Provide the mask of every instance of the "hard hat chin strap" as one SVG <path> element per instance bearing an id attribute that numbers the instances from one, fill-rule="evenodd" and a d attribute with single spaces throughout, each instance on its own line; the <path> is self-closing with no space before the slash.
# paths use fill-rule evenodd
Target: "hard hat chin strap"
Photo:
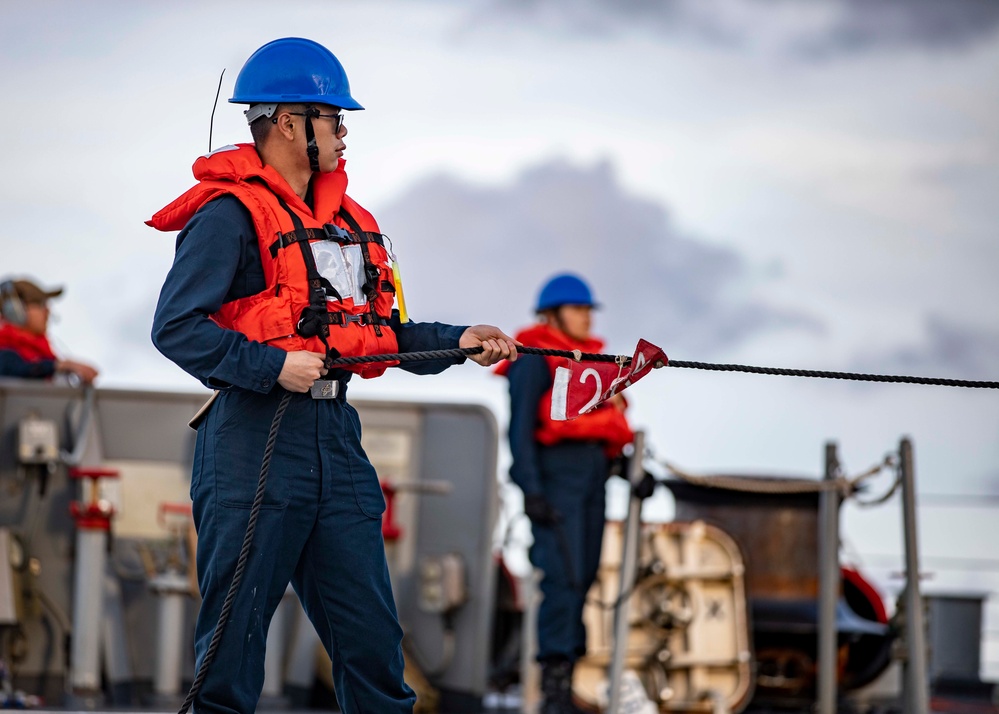
<path id="1" fill-rule="evenodd" d="M 312 119 L 320 115 L 319 109 L 313 106 L 307 106 L 304 112 L 305 120 L 305 128 L 307 143 L 307 153 L 310 165 L 310 169 L 314 172 L 320 172 L 318 144 L 317 146 Z"/>

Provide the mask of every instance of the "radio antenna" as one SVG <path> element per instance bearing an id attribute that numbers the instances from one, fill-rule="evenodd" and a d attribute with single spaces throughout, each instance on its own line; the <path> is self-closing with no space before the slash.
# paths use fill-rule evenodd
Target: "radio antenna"
<path id="1" fill-rule="evenodd" d="M 223 69 L 219 79 L 218 86 L 212 111 L 210 120 L 209 141 L 209 147 L 208 152 L 211 153 L 212 149 L 212 140 L 214 116 L 221 88 L 222 80 L 224 75 L 225 69 Z"/>

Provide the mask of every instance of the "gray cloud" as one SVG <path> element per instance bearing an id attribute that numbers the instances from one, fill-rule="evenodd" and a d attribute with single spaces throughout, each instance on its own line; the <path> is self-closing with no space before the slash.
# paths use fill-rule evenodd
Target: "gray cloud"
<path id="1" fill-rule="evenodd" d="M 994 34 L 999 28 L 999 4 L 991 0 L 823 0 L 803 4 L 795 0 L 575 0 L 492 0 L 476 10 L 474 25 L 484 18 L 530 22 L 532 26 L 573 35 L 601 37 L 638 29 L 668 36 L 692 38 L 724 46 L 741 47 L 768 45 L 792 54 L 816 57 L 872 50 L 912 47 L 940 50 L 960 48 Z"/>
<path id="2" fill-rule="evenodd" d="M 949 0 L 942 2 L 935 0 L 882 0 L 878 3 L 867 0 L 835 0 L 843 4 L 843 12 L 839 20 L 830 29 L 828 38 L 829 48 L 864 49 L 879 46 L 917 46 L 940 49 L 953 49 L 995 34 L 999 23 L 999 5 L 992 0 Z"/>
<path id="3" fill-rule="evenodd" d="M 164 11 L 139 3 L 117 2 L 92 2 L 83 4 L 65 0 L 37 0 L 30 4 L 5 3 L 0 10 L 0 56 L 7 67 L 14 66 L 34 67 L 41 63 L 71 59 L 77 62 L 92 58 L 112 55 L 127 39 L 127 28 L 139 25 L 150 16 L 154 17 Z M 66 67 L 67 75 L 72 75 L 74 67 Z"/>
<path id="4" fill-rule="evenodd" d="M 445 174 L 425 179 L 379 213 L 382 229 L 396 238 L 411 308 L 419 319 L 439 319 L 446 322 L 491 321 L 509 328 L 529 321 L 539 285 L 553 273 L 569 270 L 585 275 L 607 310 L 598 316 L 597 330 L 619 348 L 630 346 L 641 336 L 691 360 L 735 345 L 759 333 L 780 329 L 820 331 L 823 326 L 810 316 L 790 310 L 775 309 L 743 297 L 751 276 L 740 254 L 681 233 L 673 224 L 666 209 L 656 202 L 631 195 L 620 186 L 608 162 L 583 169 L 557 160 L 527 169 L 509 186 L 473 186 Z M 423 314 L 419 305 L 434 305 L 434 316 Z"/>
<path id="5" fill-rule="evenodd" d="M 893 370 L 915 375 L 987 380 L 999 380 L 999 331 L 990 331 L 949 320 L 937 315 L 927 315 L 925 319 L 925 330 L 921 341 L 880 352 L 862 355 L 857 362 L 861 370 Z"/>
<path id="6" fill-rule="evenodd" d="M 928 184 L 934 184 L 949 191 L 957 203 L 954 210 L 960 210 L 964 216 L 982 216 L 980 224 L 986 240 L 992 242 L 994 234 L 995 198 L 999 193 L 999 159 L 988 155 L 997 150 L 987 150 L 974 160 L 955 160 L 917 173 L 918 178 Z"/>

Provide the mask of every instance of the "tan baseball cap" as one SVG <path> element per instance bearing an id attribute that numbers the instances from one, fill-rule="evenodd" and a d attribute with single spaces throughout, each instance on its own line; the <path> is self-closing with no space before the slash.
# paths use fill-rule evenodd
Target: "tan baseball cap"
<path id="1" fill-rule="evenodd" d="M 48 290 L 44 290 L 33 282 L 28 280 L 15 280 L 14 286 L 19 298 L 24 302 L 43 303 L 52 298 L 60 296 L 63 292 L 63 288 L 61 287 Z"/>

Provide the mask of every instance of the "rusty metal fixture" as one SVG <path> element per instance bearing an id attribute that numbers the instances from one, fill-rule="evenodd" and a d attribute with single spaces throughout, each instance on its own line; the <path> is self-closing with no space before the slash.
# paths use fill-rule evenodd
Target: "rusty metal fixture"
<path id="1" fill-rule="evenodd" d="M 797 649 L 786 647 L 784 648 L 772 648 L 758 651 L 756 655 L 757 665 L 757 686 L 764 690 L 769 690 L 794 695 L 804 694 L 813 684 L 816 671 L 816 665 L 812 657 Z"/>
<path id="2" fill-rule="evenodd" d="M 808 698 L 815 692 L 816 674 L 814 655 L 817 641 L 819 492 L 778 493 L 782 478 L 753 476 L 744 479 L 773 484 L 774 488 L 757 492 L 701 485 L 679 480 L 665 482 L 675 497 L 677 521 L 703 520 L 722 529 L 735 540 L 743 554 L 746 566 L 746 593 L 752 617 L 752 634 L 757 666 L 755 702 Z M 838 676 L 841 688 L 849 690 L 869 682 L 887 666 L 893 634 L 888 631 L 878 594 L 870 587 L 857 584 L 856 578 L 844 578 L 842 584 L 844 597 L 837 608 L 837 631 L 840 638 Z"/>
<path id="3" fill-rule="evenodd" d="M 722 529 L 736 541 L 745 559 L 747 596 L 751 599 L 762 597 L 779 599 L 818 598 L 817 542 L 818 522 L 818 493 L 778 494 L 744 492 L 721 488 L 709 488 L 680 481 L 665 481 L 676 500 L 676 521 L 702 520 Z M 752 477 L 777 483 L 783 479 L 769 477 Z"/>

